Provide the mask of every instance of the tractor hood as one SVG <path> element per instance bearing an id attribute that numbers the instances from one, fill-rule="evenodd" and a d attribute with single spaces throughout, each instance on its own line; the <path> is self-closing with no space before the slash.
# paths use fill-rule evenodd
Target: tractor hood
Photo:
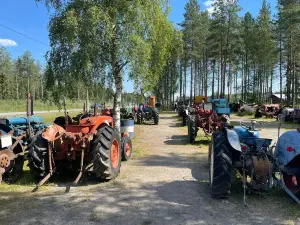
<path id="1" fill-rule="evenodd" d="M 257 131 L 250 131 L 240 126 L 235 126 L 234 129 L 238 135 L 240 140 L 241 141 L 246 138 L 259 138 L 259 132 Z"/>
<path id="2" fill-rule="evenodd" d="M 300 154 L 300 133 L 296 130 L 291 130 L 293 131 L 288 131 L 282 134 L 277 143 L 275 153 L 275 158 L 277 158 L 280 165 L 286 166 L 292 160 L 298 155 Z"/>
<path id="3" fill-rule="evenodd" d="M 25 117 L 10 117 L 12 118 L 8 118 L 9 122 L 9 124 L 14 125 L 22 125 L 27 124 L 27 118 Z M 33 123 L 43 123 L 43 119 L 41 117 L 37 116 L 30 116 L 30 121 L 31 125 Z"/>

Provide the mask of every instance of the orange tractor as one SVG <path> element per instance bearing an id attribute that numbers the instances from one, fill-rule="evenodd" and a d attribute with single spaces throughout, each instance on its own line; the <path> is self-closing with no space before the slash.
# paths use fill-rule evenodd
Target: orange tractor
<path id="1" fill-rule="evenodd" d="M 42 179 L 38 184 L 36 189 L 46 182 L 58 169 L 69 169 L 78 171 L 79 173 L 73 184 L 76 185 L 84 173 L 88 171 L 96 175 L 101 181 L 113 179 L 117 177 L 120 171 L 121 159 L 125 161 L 130 159 L 132 152 L 132 145 L 130 137 L 127 133 L 122 134 L 121 141 L 117 132 L 114 128 L 114 122 L 109 110 L 103 110 L 98 114 L 96 105 L 95 104 L 93 116 L 86 110 L 84 114 L 80 114 L 80 120 L 75 120 L 71 119 L 65 109 L 65 119 L 64 124 L 58 123 L 48 127 L 31 143 L 28 156 L 30 170 Z M 61 121 L 60 117 L 55 121 Z"/>

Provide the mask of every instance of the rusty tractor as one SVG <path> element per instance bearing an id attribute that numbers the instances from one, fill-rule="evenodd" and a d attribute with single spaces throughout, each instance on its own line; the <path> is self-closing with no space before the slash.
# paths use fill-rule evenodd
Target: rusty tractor
<path id="1" fill-rule="evenodd" d="M 3 176 L 4 180 L 10 183 L 15 181 L 21 175 L 23 170 L 23 166 L 28 147 L 30 144 L 31 140 L 35 138 L 35 135 L 45 128 L 47 126 L 43 123 L 43 119 L 41 117 L 33 115 L 33 100 L 30 96 L 30 93 L 27 94 L 27 117 L 16 117 L 4 118 L 0 119 L 0 184 Z"/>
<path id="2" fill-rule="evenodd" d="M 120 172 L 121 160 L 126 161 L 130 159 L 132 152 L 132 144 L 128 134 L 122 134 L 121 141 L 117 132 L 114 127 L 114 122 L 111 116 L 111 110 L 105 109 L 100 113 L 97 112 L 97 106 L 95 105 L 93 116 L 87 111 L 80 115 L 79 120 L 72 120 L 68 115 L 65 108 L 65 120 L 64 124 L 58 123 L 46 128 L 36 139 L 29 150 L 28 158 L 30 170 L 41 179 L 34 190 L 36 190 L 48 180 L 56 171 L 64 169 L 77 171 L 78 175 L 73 183 L 75 187 L 85 172 L 93 173 L 101 181 L 110 180 L 116 178 Z M 56 120 L 61 122 L 61 118 Z"/>
<path id="3" fill-rule="evenodd" d="M 190 110 L 190 113 L 188 121 L 188 135 L 190 143 L 194 143 L 199 129 L 202 129 L 206 137 L 210 136 L 213 132 L 220 129 L 221 123 L 220 119 L 225 116 L 230 116 L 230 110 L 228 105 L 225 99 L 218 99 L 210 100 L 203 96 L 198 96 L 200 97 L 195 99 L 194 106 L 193 110 Z"/>

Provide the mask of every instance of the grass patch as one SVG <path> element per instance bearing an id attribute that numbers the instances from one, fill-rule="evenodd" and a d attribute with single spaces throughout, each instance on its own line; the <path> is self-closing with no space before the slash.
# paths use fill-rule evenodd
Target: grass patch
<path id="1" fill-rule="evenodd" d="M 19 100 L 0 100 L 0 112 L 25 112 L 26 110 L 26 100 L 21 99 Z M 59 110 L 58 106 L 57 106 L 53 103 L 37 100 L 38 101 L 34 101 L 34 110 L 37 111 L 44 111 L 55 110 Z M 84 101 L 78 101 L 72 102 L 71 100 L 67 100 L 66 104 L 68 109 L 80 109 L 83 107 Z"/>
<path id="2" fill-rule="evenodd" d="M 240 117 L 253 118 L 254 117 L 254 113 L 253 112 L 249 112 L 245 111 L 247 112 L 239 112 L 235 114 L 236 116 Z"/>
<path id="3" fill-rule="evenodd" d="M 53 113 L 49 113 L 41 114 L 37 114 L 35 115 L 39 116 L 43 118 L 45 124 L 53 124 L 53 120 L 54 121 L 56 117 L 63 116 L 64 116 L 64 113 L 62 112 L 57 112 Z"/>
<path id="4" fill-rule="evenodd" d="M 137 149 L 133 149 L 132 158 L 133 159 L 142 158 L 140 157 L 144 157 L 148 154 L 147 153 L 144 149 L 138 148 Z"/>

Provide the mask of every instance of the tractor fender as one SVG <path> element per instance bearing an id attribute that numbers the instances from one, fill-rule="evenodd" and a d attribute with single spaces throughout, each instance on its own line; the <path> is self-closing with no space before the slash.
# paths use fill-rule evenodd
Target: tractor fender
<path id="1" fill-rule="evenodd" d="M 300 133 L 296 130 L 292 130 L 286 132 L 282 134 L 277 142 L 275 152 L 275 157 L 280 165 L 285 166 L 290 163 L 293 159 L 300 155 Z"/>
<path id="2" fill-rule="evenodd" d="M 236 131 L 232 130 L 226 128 L 227 137 L 228 141 L 232 148 L 236 150 L 241 152 L 241 146 L 238 134 L 237 135 Z"/>
<path id="3" fill-rule="evenodd" d="M 66 130 L 60 126 L 55 124 L 53 125 L 52 125 L 46 128 L 44 132 L 42 133 L 42 137 L 50 142 L 55 141 L 56 138 L 65 133 L 66 133 Z"/>

